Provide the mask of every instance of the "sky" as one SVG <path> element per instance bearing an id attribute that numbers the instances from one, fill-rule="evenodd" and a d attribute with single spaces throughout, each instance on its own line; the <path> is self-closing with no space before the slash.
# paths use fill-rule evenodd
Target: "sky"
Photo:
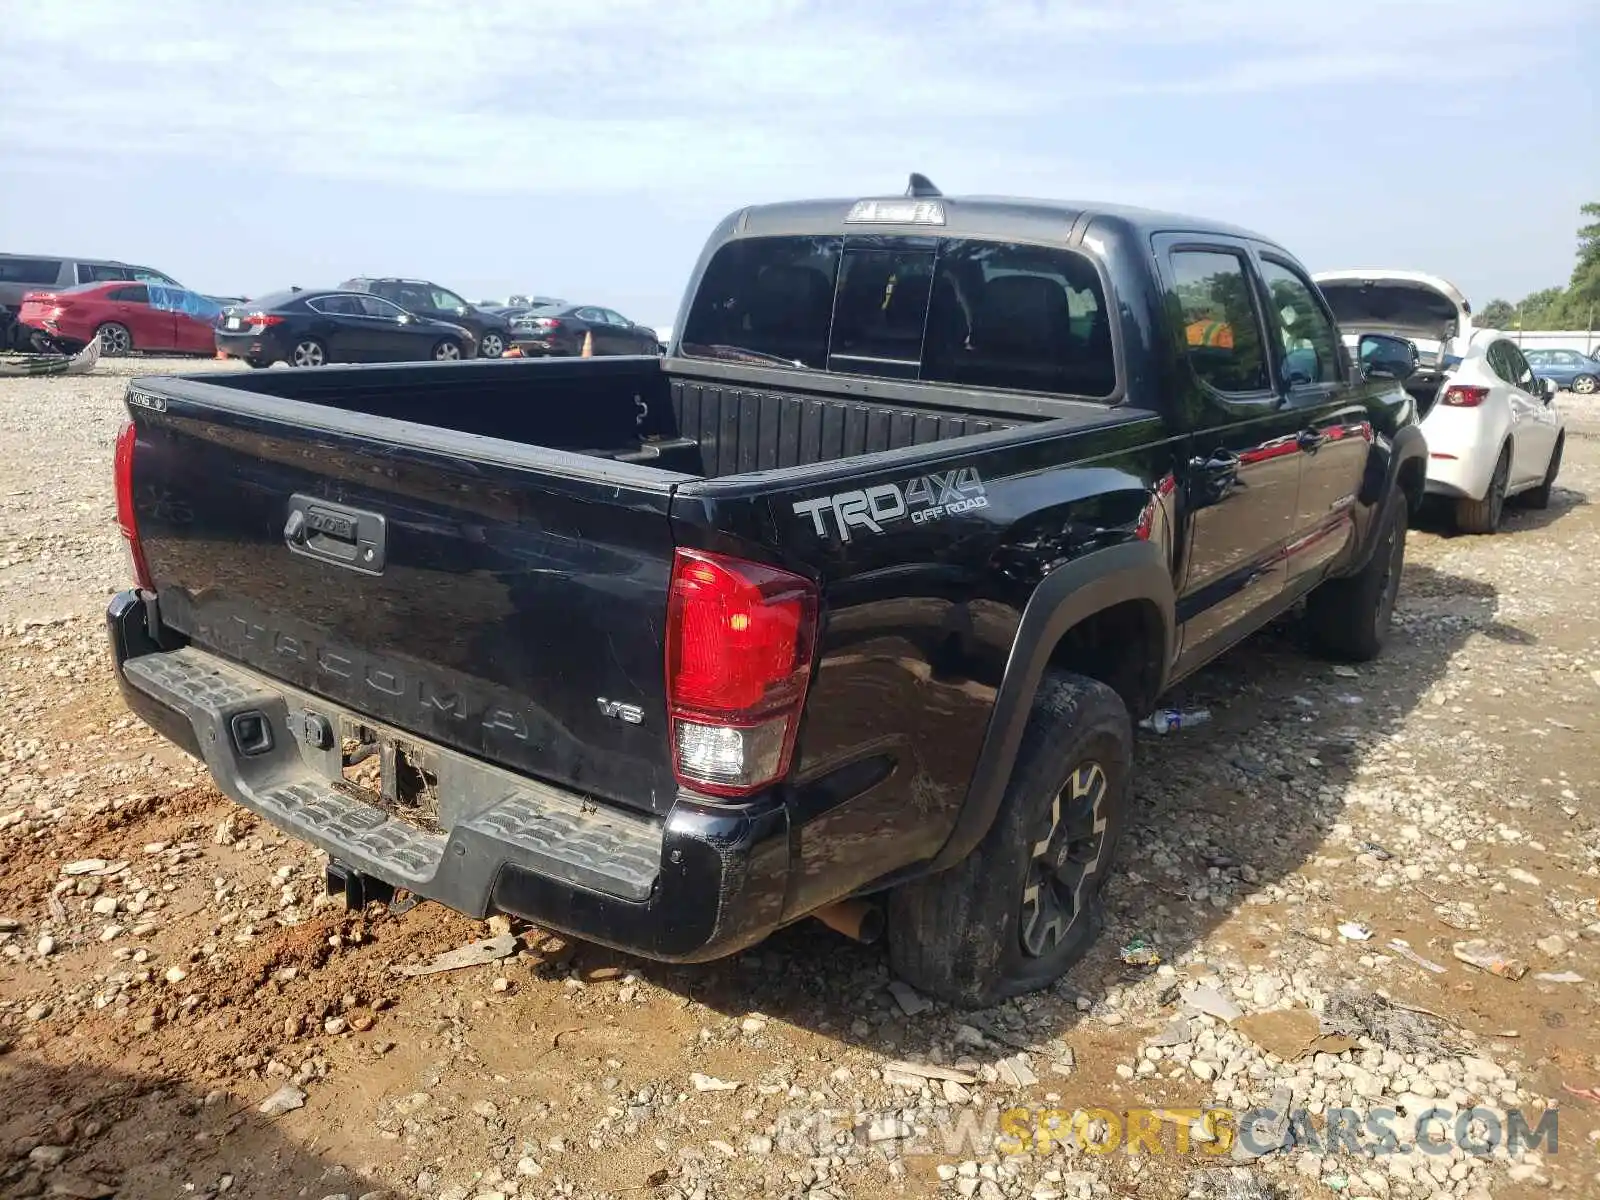
<path id="1" fill-rule="evenodd" d="M 670 325 L 705 237 L 721 217 L 748 204 L 809 197 L 899 194 L 911 170 L 927 174 L 948 194 L 1015 195 L 1154 206 L 1228 220 L 1278 239 L 1313 269 L 1384 266 L 1432 271 L 1456 282 L 1476 305 L 1567 282 L 1582 202 L 1600 200 L 1600 7 L 1591 0 L 962 0 L 916 4 L 898 0 L 589 0 L 549 5 L 498 0 L 278 0 L 237 6 L 185 0 L 0 1 L 0 251 L 111 257 L 156 268 L 205 293 L 247 295 L 377 273 L 424 277 L 477 300 L 534 292 L 610 306 L 641 322 Z"/>

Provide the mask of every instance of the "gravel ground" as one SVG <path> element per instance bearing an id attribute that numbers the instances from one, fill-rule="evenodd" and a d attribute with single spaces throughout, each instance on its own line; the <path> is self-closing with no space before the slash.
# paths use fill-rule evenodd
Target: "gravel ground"
<path id="1" fill-rule="evenodd" d="M 1308 658 L 1289 619 L 1186 685 L 1178 702 L 1212 711 L 1210 724 L 1140 742 L 1136 816 L 1110 901 L 1110 928 L 1090 959 L 1053 991 L 980 1014 L 955 1013 L 890 983 L 883 955 L 808 923 L 735 960 L 696 968 L 665 968 L 517 927 L 513 953 L 487 966 L 412 978 L 393 969 L 505 931 L 425 905 L 402 915 L 345 913 L 322 899 L 319 857 L 224 801 L 197 765 L 125 715 L 107 671 L 98 614 L 125 570 L 112 519 L 109 458 L 127 375 L 158 370 L 227 369 L 225 365 L 113 362 L 90 378 L 1 382 L 0 435 L 11 450 L 0 470 L 0 1017 L 0 1196 L 237 1197 L 796 1197 L 1462 1197 L 1600 1193 L 1600 1090 L 1600 1022 L 1600 818 L 1600 519 L 1586 498 L 1600 488 L 1600 408 L 1565 400 L 1574 421 L 1560 490 L 1548 512 L 1516 511 L 1498 538 L 1449 537 L 1429 525 L 1411 535 L 1395 645 L 1382 661 L 1352 672 Z M 1513 1155 L 1413 1144 L 1418 1114 L 1442 1108 L 1437 1133 L 1477 1106 L 1476 1135 L 1515 1108 L 1531 1129 L 1553 1111 L 1558 1142 Z M 1191 1110 L 1304 1109 L 1309 1118 L 1240 1138 Z M 1141 1119 L 1163 1153 L 1128 1153 L 1127 1110 L 1158 1110 Z M 1515 961 L 1504 978 L 1469 964 L 1477 942 Z M 1016 1138 L 1055 1118 L 1086 1139 Z M 1395 1152 L 1375 1154 L 1388 1113 Z"/>

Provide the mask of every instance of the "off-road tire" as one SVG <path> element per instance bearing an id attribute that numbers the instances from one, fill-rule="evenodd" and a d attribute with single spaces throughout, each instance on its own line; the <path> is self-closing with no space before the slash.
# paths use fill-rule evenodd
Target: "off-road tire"
<path id="1" fill-rule="evenodd" d="M 1307 597 L 1306 628 L 1316 649 L 1331 658 L 1362 663 L 1378 657 L 1387 641 L 1403 569 L 1409 510 L 1406 495 L 1397 491 L 1383 520 L 1385 525 L 1375 534 L 1379 540 L 1365 566 L 1355 575 L 1325 581 Z"/>
<path id="2" fill-rule="evenodd" d="M 1549 507 L 1553 488 L 1561 468 L 1564 450 L 1564 433 L 1561 433 L 1554 447 L 1545 476 L 1539 486 L 1524 493 L 1516 499 L 1525 507 L 1537 510 L 1543 510 Z"/>
<path id="3" fill-rule="evenodd" d="M 1133 743 L 1130 715 L 1117 692 L 1097 681 L 1067 672 L 1048 671 L 1042 679 L 1007 787 L 991 827 L 975 849 L 959 864 L 941 873 L 900 886 L 891 892 L 887 906 L 890 963 L 897 974 L 921 991 L 961 1007 L 981 1007 L 1049 986 L 1085 954 L 1104 924 L 1099 892 L 1110 872 L 1127 811 Z M 1084 872 L 1075 915 L 1049 951 L 1034 957 L 1024 949 L 1024 891 L 1028 888 L 1040 827 L 1052 824 L 1053 806 L 1093 765 L 1103 773 L 1104 789 L 1099 811 L 1104 822 L 1092 868 Z"/>
<path id="4" fill-rule="evenodd" d="M 1460 532 L 1470 534 L 1493 534 L 1499 530 L 1505 503 L 1510 471 L 1511 447 L 1509 443 L 1502 448 L 1484 498 L 1477 500 L 1458 498 L 1455 507 L 1455 525 Z"/>

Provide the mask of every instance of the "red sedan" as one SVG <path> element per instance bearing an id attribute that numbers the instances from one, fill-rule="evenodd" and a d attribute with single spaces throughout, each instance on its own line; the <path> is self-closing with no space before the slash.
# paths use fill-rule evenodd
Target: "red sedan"
<path id="1" fill-rule="evenodd" d="M 51 291 L 33 291 L 24 295 L 17 321 L 40 332 L 65 349 L 75 351 L 98 336 L 102 353 L 114 356 L 136 351 L 211 355 L 215 350 L 215 323 L 221 307 L 204 297 L 184 289 L 127 281 L 104 281 Z"/>

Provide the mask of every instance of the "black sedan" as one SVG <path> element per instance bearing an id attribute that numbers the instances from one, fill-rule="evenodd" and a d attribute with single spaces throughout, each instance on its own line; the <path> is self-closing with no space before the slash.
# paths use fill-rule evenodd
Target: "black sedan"
<path id="1" fill-rule="evenodd" d="M 632 323 L 612 310 L 590 305 L 567 305 L 530 313 L 511 321 L 511 339 L 513 346 L 526 356 L 576 356 L 582 354 L 586 338 L 591 342 L 591 355 L 655 355 L 659 353 L 658 336 L 653 329 Z"/>
<path id="2" fill-rule="evenodd" d="M 332 290 L 306 290 L 275 293 L 246 304 L 226 307 L 217 319 L 216 346 L 223 354 L 245 360 L 251 367 L 262 368 L 280 360 L 299 368 L 332 363 L 374 363 L 431 360 L 447 361 L 475 357 L 478 341 L 470 329 L 413 314 L 391 302 L 369 294 Z"/>

